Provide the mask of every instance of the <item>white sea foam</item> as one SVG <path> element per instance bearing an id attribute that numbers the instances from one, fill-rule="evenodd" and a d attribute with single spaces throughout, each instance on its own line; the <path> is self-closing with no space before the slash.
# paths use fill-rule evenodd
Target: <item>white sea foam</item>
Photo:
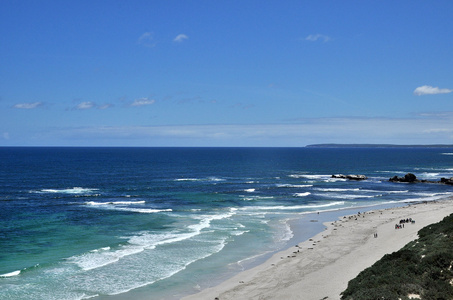
<path id="1" fill-rule="evenodd" d="M 443 155 L 453 155 L 453 153 L 440 153 Z"/>
<path id="2" fill-rule="evenodd" d="M 115 207 L 114 210 L 126 211 L 130 212 L 145 213 L 150 213 L 167 212 L 171 212 L 174 210 L 170 209 L 155 209 L 137 208 L 131 208 L 119 207 Z"/>
<path id="3" fill-rule="evenodd" d="M 230 213 L 215 215 L 201 217 L 201 221 L 199 223 L 188 226 L 189 231 L 184 233 L 174 232 L 163 234 L 158 234 L 147 232 L 142 233 L 128 238 L 128 243 L 112 250 L 110 247 L 105 247 L 93 250 L 87 253 L 68 258 L 67 261 L 75 264 L 82 269 L 86 271 L 103 267 L 119 261 L 124 257 L 140 253 L 146 250 L 150 250 L 154 249 L 159 245 L 175 243 L 192 238 L 200 234 L 202 230 L 210 226 L 211 221 L 227 218 L 233 215 L 233 211 L 230 211 Z"/>
<path id="4" fill-rule="evenodd" d="M 196 257 L 190 258 L 190 256 L 186 257 L 177 263 L 173 263 L 170 265 L 166 265 L 166 267 L 162 269 L 157 270 L 153 270 L 149 273 L 153 275 L 151 280 L 135 280 L 131 282 L 127 282 L 130 284 L 120 286 L 116 284 L 109 284 L 108 287 L 109 291 L 104 292 L 109 295 L 116 295 L 128 292 L 135 289 L 149 285 L 159 280 L 162 280 L 170 277 L 184 270 L 191 264 L 199 260 L 203 259 L 221 251 L 225 247 L 226 243 L 225 239 L 216 242 L 218 243 L 208 251 L 202 253 Z M 160 271 L 160 274 L 155 274 L 154 271 Z"/>
<path id="5" fill-rule="evenodd" d="M 298 205 L 294 206 L 253 206 L 241 208 L 241 210 L 291 210 L 310 209 L 323 208 L 327 207 L 344 205 L 346 203 L 343 201 L 336 201 L 334 202 L 327 203 L 321 204 Z"/>
<path id="6" fill-rule="evenodd" d="M 407 193 L 410 191 L 408 190 L 397 191 L 381 190 L 372 190 L 357 188 L 350 189 L 346 188 L 315 188 L 315 190 L 323 192 L 353 192 L 372 193 L 379 193 L 394 194 Z M 371 197 L 375 197 L 373 196 L 368 196 Z M 330 193 L 329 196 L 331 195 Z"/>
<path id="7" fill-rule="evenodd" d="M 360 191 L 360 189 L 358 188 L 349 189 L 347 188 L 315 188 L 315 190 L 326 192 L 335 192 L 352 191 Z"/>
<path id="8" fill-rule="evenodd" d="M 89 299 L 94 298 L 99 296 L 99 294 L 89 295 L 83 294 L 81 299 L 86 300 L 84 299 Z"/>
<path id="9" fill-rule="evenodd" d="M 435 178 L 440 176 L 440 173 L 426 172 L 422 173 L 417 177 L 424 178 Z"/>
<path id="10" fill-rule="evenodd" d="M 248 189 L 246 189 L 243 191 L 250 193 L 255 192 L 256 189 L 252 188 Z"/>
<path id="11" fill-rule="evenodd" d="M 395 193 L 406 193 L 409 191 L 407 190 L 398 191 L 384 190 L 377 190 L 363 189 L 359 189 L 360 192 L 371 193 L 384 193 L 388 194 Z"/>
<path id="12" fill-rule="evenodd" d="M 39 191 L 33 191 L 31 192 L 40 193 L 54 193 L 71 194 L 75 194 L 94 193 L 92 192 L 97 191 L 100 189 L 92 188 L 88 188 L 76 187 L 72 187 L 74 188 L 62 189 L 43 189 Z"/>
<path id="13" fill-rule="evenodd" d="M 419 193 L 413 193 L 413 195 L 415 195 L 425 197 L 431 197 L 444 196 L 453 195 L 453 192 L 434 193 L 425 193 L 421 192 Z"/>
<path id="14" fill-rule="evenodd" d="M 303 192 L 305 193 L 295 193 L 294 196 L 299 197 L 305 197 L 310 195 L 312 193 L 308 192 Z"/>
<path id="15" fill-rule="evenodd" d="M 170 212 L 174 210 L 170 209 L 147 208 L 128 207 L 124 206 L 131 205 L 136 205 L 145 204 L 145 203 L 144 199 L 140 201 L 120 201 L 100 202 L 90 201 L 83 203 L 86 205 L 104 209 L 113 210 L 133 212 L 140 213 L 151 213 L 166 212 Z"/>
<path id="16" fill-rule="evenodd" d="M 234 231 L 230 233 L 235 236 L 239 236 L 244 234 L 250 232 L 250 230 L 247 230 L 243 231 Z"/>
<path id="17" fill-rule="evenodd" d="M 213 182 L 226 181 L 225 179 L 212 176 L 211 177 L 203 178 L 182 178 L 174 179 L 174 181 L 211 181 Z"/>
<path id="18" fill-rule="evenodd" d="M 313 185 L 303 185 L 287 184 L 277 184 L 277 187 L 286 188 L 304 188 L 313 187 Z"/>
<path id="19" fill-rule="evenodd" d="M 346 181 L 349 179 L 339 178 L 329 178 L 322 181 L 327 182 L 335 182 L 342 181 Z"/>
<path id="20" fill-rule="evenodd" d="M 201 181 L 201 179 L 195 178 L 179 178 L 175 179 L 175 181 Z"/>
<path id="21" fill-rule="evenodd" d="M 219 181 L 226 181 L 226 179 L 217 177 L 208 177 L 207 180 L 210 181 L 218 182 Z"/>
<path id="22" fill-rule="evenodd" d="M 142 200 L 140 201 L 119 201 L 101 202 L 97 202 L 93 201 L 85 202 L 86 205 L 94 205 L 92 206 L 101 205 L 124 205 L 141 204 L 145 204 L 146 201 Z"/>
<path id="23" fill-rule="evenodd" d="M 18 276 L 21 272 L 21 270 L 16 270 L 18 271 L 9 272 L 11 273 L 0 274 L 0 277 L 9 277 Z"/>
<path id="24" fill-rule="evenodd" d="M 273 199 L 275 197 L 271 196 L 245 196 L 241 195 L 242 200 L 247 201 L 256 201 L 269 199 Z"/>
<path id="25" fill-rule="evenodd" d="M 187 227 L 195 231 L 193 232 L 199 234 L 203 228 L 204 229 L 210 227 L 211 221 L 225 219 L 225 218 L 229 218 L 234 215 L 237 209 L 231 207 L 230 212 L 222 214 L 205 216 L 202 216 L 201 219 L 200 223 L 192 225 L 190 225 Z M 199 218 L 201 217 L 196 217 Z"/>
<path id="26" fill-rule="evenodd" d="M 96 269 L 119 261 L 123 257 L 139 253 L 145 250 L 145 246 L 131 245 L 127 245 L 112 251 L 110 249 L 108 250 L 97 249 L 84 254 L 71 257 L 67 259 L 67 261 L 75 264 L 82 269 L 86 271 Z"/>
<path id="27" fill-rule="evenodd" d="M 103 248 L 93 250 L 92 252 L 107 251 L 111 249 L 111 247 L 101 247 Z"/>
<path id="28" fill-rule="evenodd" d="M 384 192 L 389 193 L 407 193 L 410 191 L 406 190 L 396 191 L 391 191 L 387 190 Z"/>
<path id="29" fill-rule="evenodd" d="M 289 241 L 293 236 L 294 238 L 294 234 L 289 224 L 287 223 L 285 223 L 285 232 L 283 236 L 282 235 L 281 240 L 287 242 L 285 241 Z"/>
<path id="30" fill-rule="evenodd" d="M 314 180 L 321 179 L 325 179 L 331 177 L 331 175 L 319 175 L 301 174 L 290 174 L 292 175 L 288 175 L 288 177 L 295 178 L 304 178 Z"/>
<path id="31" fill-rule="evenodd" d="M 402 203 L 410 202 L 429 201 L 433 201 L 438 200 L 451 196 L 453 196 L 453 192 L 446 192 L 444 193 L 414 193 L 414 195 L 422 196 L 422 198 L 410 198 L 399 201 L 397 202 L 404 202 Z"/>
<path id="32" fill-rule="evenodd" d="M 216 215 L 201 216 L 197 217 L 201 222 L 187 226 L 190 231 L 181 233 L 175 232 L 167 234 L 159 235 L 154 234 L 150 233 L 145 233 L 130 238 L 128 242 L 132 244 L 141 245 L 148 249 L 152 249 L 159 245 L 174 243 L 186 240 L 194 237 L 202 233 L 203 229 L 209 228 L 212 221 L 217 220 L 228 218 L 235 214 L 235 209 L 230 209 L 230 212 L 222 214 Z"/>
<path id="33" fill-rule="evenodd" d="M 383 195 L 372 195 L 348 194 L 342 194 L 330 193 L 326 193 L 324 194 L 317 194 L 316 196 L 324 197 L 325 198 L 344 199 L 352 199 L 369 198 L 373 198 L 378 197 Z"/>

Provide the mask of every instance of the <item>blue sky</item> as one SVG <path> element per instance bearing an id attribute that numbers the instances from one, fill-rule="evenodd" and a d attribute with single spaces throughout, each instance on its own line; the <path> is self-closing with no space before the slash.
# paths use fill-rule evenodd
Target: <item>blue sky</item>
<path id="1" fill-rule="evenodd" d="M 152 1 L 63 1 L 1 0 L 0 5 L 0 146 L 302 146 L 315 143 L 453 144 L 453 1 L 193 1 L 156 0 Z"/>

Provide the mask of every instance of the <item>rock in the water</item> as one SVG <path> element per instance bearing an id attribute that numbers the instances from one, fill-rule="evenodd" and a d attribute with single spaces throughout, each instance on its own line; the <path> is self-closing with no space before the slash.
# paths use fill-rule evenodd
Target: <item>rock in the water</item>
<path id="1" fill-rule="evenodd" d="M 405 182 L 415 182 L 417 179 L 415 175 L 411 173 L 407 173 L 404 177 Z"/>
<path id="2" fill-rule="evenodd" d="M 440 182 L 446 184 L 453 185 L 453 177 L 449 178 L 441 178 Z"/>
<path id="3" fill-rule="evenodd" d="M 394 182 L 405 182 L 407 183 L 418 182 L 418 180 L 415 175 L 411 173 L 407 173 L 404 177 L 401 177 L 395 176 L 389 179 L 389 181 Z"/>
<path id="4" fill-rule="evenodd" d="M 350 179 L 348 180 L 365 180 L 368 178 L 364 175 L 347 175 L 339 174 L 337 175 L 332 175 L 331 178 Z"/>
<path id="5" fill-rule="evenodd" d="M 389 181 L 394 182 L 413 183 L 417 182 L 418 183 L 433 183 L 444 184 L 453 185 L 453 177 L 449 178 L 441 178 L 440 181 L 425 180 L 421 180 L 417 179 L 415 175 L 411 173 L 407 173 L 404 177 L 401 177 L 395 176 L 389 179 Z"/>

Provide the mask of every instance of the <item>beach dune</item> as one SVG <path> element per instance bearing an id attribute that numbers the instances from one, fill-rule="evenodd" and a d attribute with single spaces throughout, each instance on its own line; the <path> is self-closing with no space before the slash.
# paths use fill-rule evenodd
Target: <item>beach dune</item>
<path id="1" fill-rule="evenodd" d="M 328 299 L 341 299 L 340 293 L 347 288 L 348 281 L 356 277 L 361 271 L 370 266 L 386 254 L 396 251 L 409 242 L 417 238 L 417 232 L 427 225 L 441 221 L 444 217 L 453 213 L 453 201 L 447 200 L 414 204 L 407 206 L 363 212 L 352 216 L 345 216 L 336 221 L 325 223 L 325 230 L 312 238 L 281 252 L 277 253 L 264 263 L 254 268 L 242 272 L 217 286 L 206 289 L 196 294 L 184 297 L 183 300 L 208 299 L 230 300 L 253 299 L 304 299 L 309 300 Z M 394 229 L 401 219 L 412 218 L 416 223 L 407 223 L 404 228 Z"/>

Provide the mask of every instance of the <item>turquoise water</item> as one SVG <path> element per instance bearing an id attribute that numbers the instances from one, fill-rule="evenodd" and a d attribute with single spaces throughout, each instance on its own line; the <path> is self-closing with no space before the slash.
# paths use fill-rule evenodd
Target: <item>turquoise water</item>
<path id="1" fill-rule="evenodd" d="M 438 180 L 442 177 L 453 177 L 453 149 L 440 148 L 336 149 L 302 148 L 0 148 L 0 266 L 0 299 L 59 299 L 116 298 L 129 291 L 159 299 L 171 299 L 209 285 L 256 262 L 265 255 L 288 246 L 298 236 L 308 235 L 319 229 L 316 224 L 302 223 L 298 228 L 289 226 L 289 220 L 306 216 L 310 212 L 337 211 L 342 209 L 387 204 L 397 205 L 411 201 L 429 201 L 453 195 L 453 187 L 439 184 L 401 184 L 388 182 L 388 178 L 410 172 L 422 179 Z M 368 181 L 351 181 L 331 178 L 331 174 L 366 174 Z"/>

